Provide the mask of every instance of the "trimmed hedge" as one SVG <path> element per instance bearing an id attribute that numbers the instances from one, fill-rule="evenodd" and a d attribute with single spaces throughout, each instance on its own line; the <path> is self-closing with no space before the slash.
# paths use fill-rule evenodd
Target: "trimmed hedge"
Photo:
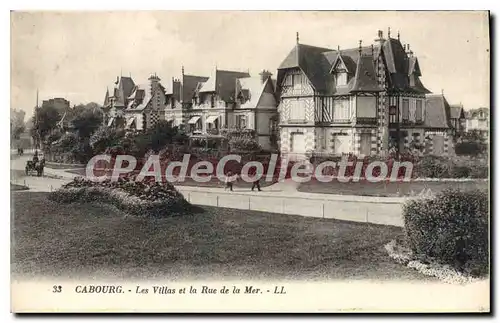
<path id="1" fill-rule="evenodd" d="M 404 225 L 408 246 L 418 258 L 428 261 L 435 261 L 449 265 L 461 272 L 475 276 L 480 276 L 488 273 L 489 263 L 489 233 L 488 229 L 489 219 L 489 201 L 487 192 L 478 190 L 465 191 L 455 190 L 446 190 L 429 199 L 411 200 L 403 206 Z"/>
<path id="2" fill-rule="evenodd" d="M 117 181 L 112 182 L 108 180 L 100 183 L 95 182 L 79 177 L 50 194 L 48 199 L 60 203 L 89 202 L 96 202 L 109 204 L 113 205 L 119 209 L 135 216 L 148 217 L 169 217 L 181 215 L 194 210 L 193 206 L 189 202 L 185 200 L 183 195 L 179 192 L 169 183 L 161 184 L 154 182 L 137 182 L 130 178 L 121 178 Z"/>

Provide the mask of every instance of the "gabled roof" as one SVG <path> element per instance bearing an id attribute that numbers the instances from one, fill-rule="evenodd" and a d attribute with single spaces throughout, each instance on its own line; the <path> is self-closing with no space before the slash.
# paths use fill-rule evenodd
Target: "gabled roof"
<path id="1" fill-rule="evenodd" d="M 445 97 L 441 94 L 433 94 L 429 95 L 426 95 L 425 120 L 424 124 L 426 128 L 430 128 L 445 129 L 451 128 L 450 117 L 450 107 Z"/>
<path id="2" fill-rule="evenodd" d="M 450 105 L 450 117 L 453 119 L 461 119 L 465 118 L 465 113 L 462 105 Z"/>
<path id="3" fill-rule="evenodd" d="M 113 93 L 112 95 L 115 99 L 114 105 L 118 107 L 124 107 L 126 103 L 128 97 L 132 94 L 135 84 L 131 77 L 126 77 L 123 76 L 119 77 L 118 76 L 116 81 L 112 87 L 113 89 Z M 109 87 L 106 92 L 104 103 L 104 108 L 110 104 L 110 99 L 111 97 L 109 93 Z"/>
<path id="4" fill-rule="evenodd" d="M 132 93 L 129 97 L 130 101 L 129 101 L 127 106 L 127 110 L 136 111 L 140 111 L 145 109 L 148 104 L 151 100 L 152 96 L 152 91 L 151 82 L 147 83 L 139 84 L 135 86 Z"/>
<path id="5" fill-rule="evenodd" d="M 203 76 L 199 76 L 187 75 L 185 73 L 182 77 L 182 101 L 185 102 L 191 102 L 194 96 L 195 92 L 196 89 L 199 83 L 203 83 L 207 81 L 208 77 Z"/>
<path id="6" fill-rule="evenodd" d="M 217 93 L 222 100 L 226 102 L 234 101 L 234 96 L 236 88 L 236 79 L 250 77 L 249 73 L 243 72 L 220 70 L 216 69 L 214 74 L 212 74 L 199 90 L 200 93 L 209 92 L 213 92 Z"/>
<path id="7" fill-rule="evenodd" d="M 326 89 L 327 77 L 328 77 L 331 66 L 336 55 L 336 51 L 329 49 L 301 44 L 297 44 L 288 55 L 278 68 L 278 72 L 280 70 L 292 68 L 300 68 L 304 73 L 315 89 L 319 91 L 322 91 Z M 331 55 L 322 55 L 326 52 L 331 52 Z"/>
<path id="8" fill-rule="evenodd" d="M 274 94 L 274 84 L 273 79 L 269 76 L 263 83 L 260 77 L 248 77 L 246 78 L 239 78 L 236 82 L 237 84 L 236 97 L 241 94 L 246 101 L 239 107 L 245 109 L 249 109 L 256 108 L 262 96 L 267 88 L 270 92 L 270 93 Z"/>

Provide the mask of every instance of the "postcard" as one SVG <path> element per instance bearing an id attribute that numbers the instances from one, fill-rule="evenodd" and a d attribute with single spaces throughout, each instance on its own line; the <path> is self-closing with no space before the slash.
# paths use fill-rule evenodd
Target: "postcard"
<path id="1" fill-rule="evenodd" d="M 11 311 L 15 313 L 115 312 L 140 313 L 385 313 L 490 312 L 490 60 L 489 11 L 11 11 L 11 100 L 10 177 L 11 199 Z"/>

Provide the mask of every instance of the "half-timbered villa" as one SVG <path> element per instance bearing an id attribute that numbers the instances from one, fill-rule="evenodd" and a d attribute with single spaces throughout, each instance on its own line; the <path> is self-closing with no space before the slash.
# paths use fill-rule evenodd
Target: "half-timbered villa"
<path id="1" fill-rule="evenodd" d="M 398 32 L 397 39 L 391 38 L 389 29 L 388 38 L 383 38 L 383 32 L 379 31 L 375 43 L 369 46 L 362 46 L 361 40 L 357 48 L 335 50 L 307 45 L 299 43 L 298 32 L 295 46 L 278 68 L 278 82 L 281 152 L 293 156 L 304 156 L 311 152 L 320 152 L 339 155 L 351 153 L 361 156 L 380 154 L 385 156 L 392 146 L 401 151 L 413 141 L 423 145 L 433 137 L 442 137 L 444 141 L 448 140 L 449 132 L 448 115 L 445 105 L 438 106 L 426 104 L 426 94 L 431 93 L 419 80 L 422 74 L 418 60 L 408 45 L 402 45 Z M 446 128 L 429 127 L 425 122 L 435 114 L 444 115 Z"/>

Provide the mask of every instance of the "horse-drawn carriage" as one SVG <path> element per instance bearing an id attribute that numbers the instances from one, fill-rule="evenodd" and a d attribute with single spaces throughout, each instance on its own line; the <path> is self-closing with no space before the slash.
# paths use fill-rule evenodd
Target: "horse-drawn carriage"
<path id="1" fill-rule="evenodd" d="M 25 171 L 26 175 L 31 175 L 33 171 L 34 172 L 35 172 L 37 176 L 43 176 L 44 167 L 45 163 L 45 159 L 42 157 L 41 159 L 35 158 L 32 159 L 34 160 L 29 160 L 26 162 Z"/>

